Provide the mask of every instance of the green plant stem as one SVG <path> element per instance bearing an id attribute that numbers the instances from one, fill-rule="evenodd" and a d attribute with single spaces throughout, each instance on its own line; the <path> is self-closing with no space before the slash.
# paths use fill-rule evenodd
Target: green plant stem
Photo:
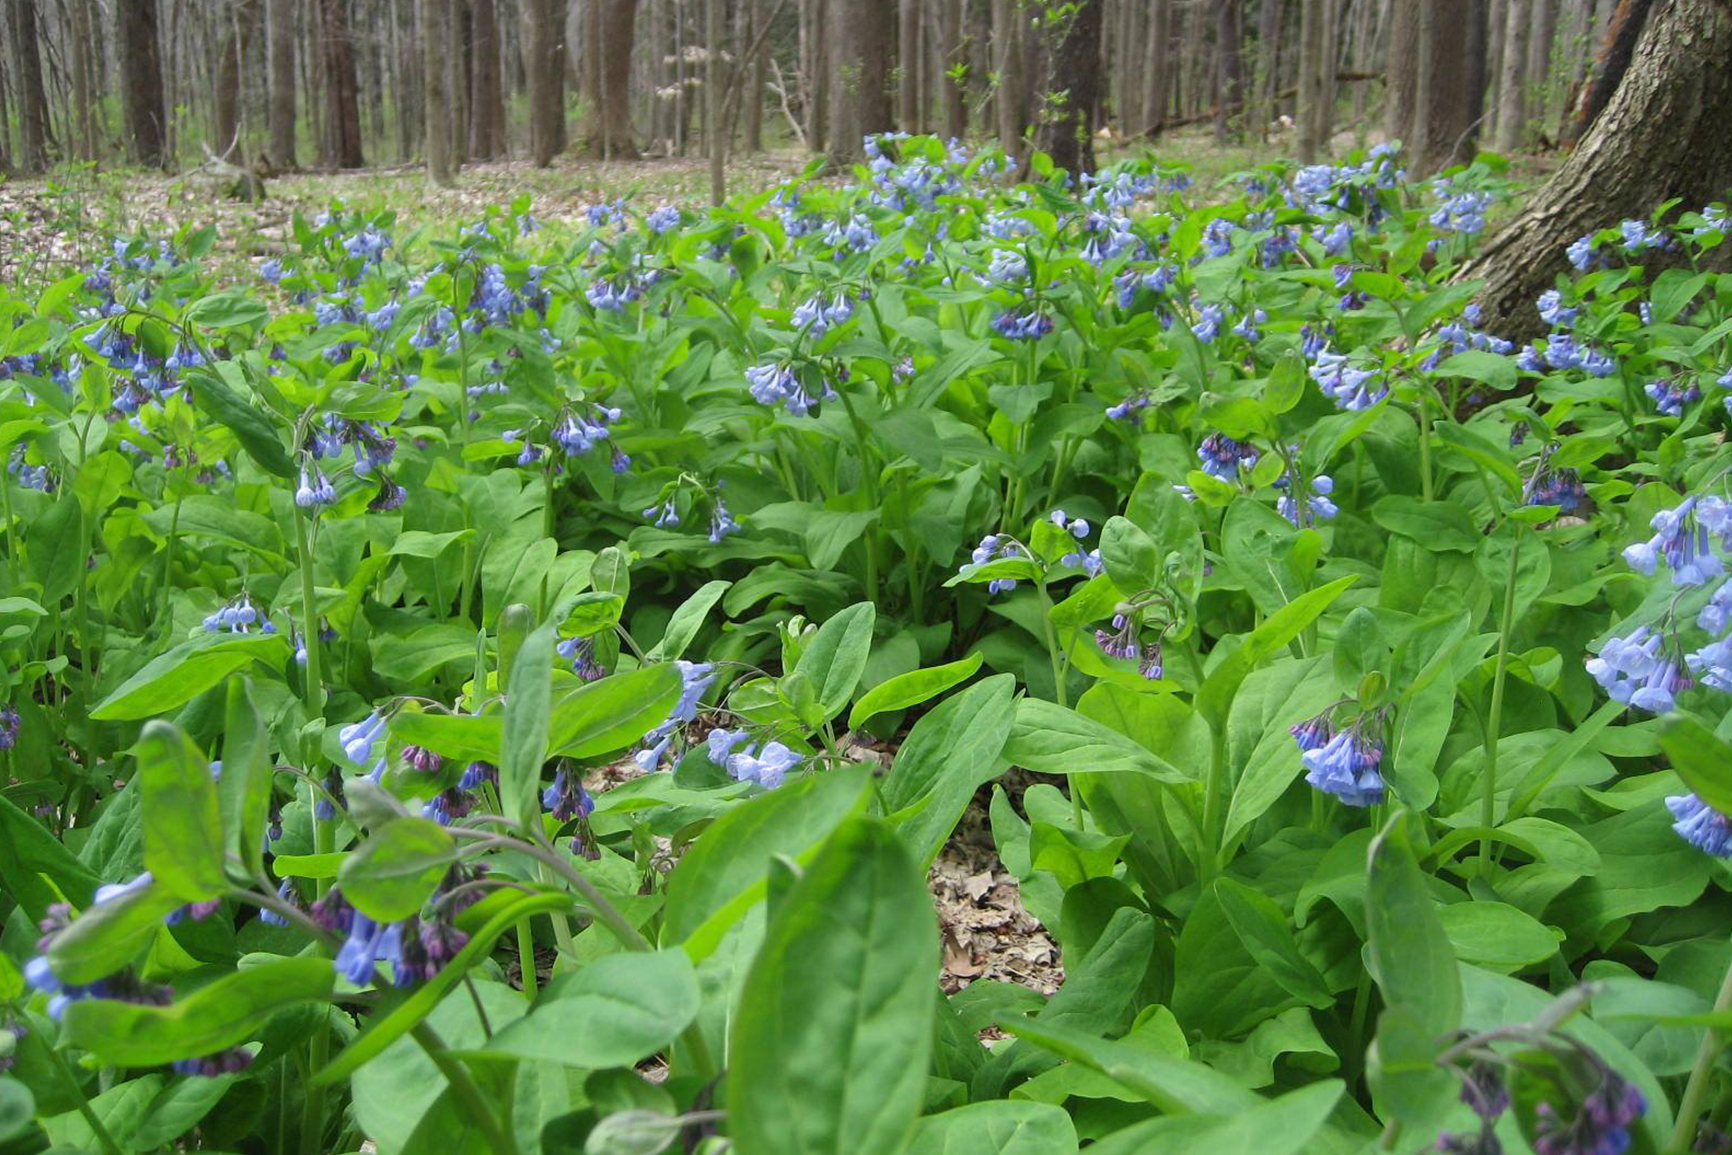
<path id="1" fill-rule="evenodd" d="M 466 1066 L 448 1054 L 442 1039 L 432 1027 L 423 1021 L 411 1029 L 411 1035 L 447 1080 L 466 1112 L 481 1130 L 489 1150 L 499 1155 L 517 1155 L 518 1150 L 514 1134 L 504 1128 Z"/>
<path id="2" fill-rule="evenodd" d="M 526 918 L 517 924 L 516 932 L 523 991 L 527 999 L 533 1003 L 537 993 L 537 977 L 532 926 L 530 920 Z"/>
<path id="3" fill-rule="evenodd" d="M 1495 823 L 1495 799 L 1497 784 L 1497 764 L 1503 702 L 1508 666 L 1509 642 L 1514 623 L 1518 567 L 1522 541 L 1522 530 L 1518 523 L 1511 551 L 1500 629 L 1489 714 L 1486 727 L 1481 824 L 1489 830 Z M 1489 877 L 1492 865 L 1492 841 L 1489 835 L 1481 839 L 1481 860 L 1482 874 Z"/>
<path id="4" fill-rule="evenodd" d="M 45 1044 L 44 1048 L 50 1056 L 58 1074 L 71 1090 L 77 1101 L 77 1109 L 90 1128 L 106 1155 L 123 1155 L 122 1149 L 94 1110 L 66 1059 L 57 1046 L 49 1046 Z"/>
<path id="5" fill-rule="evenodd" d="M 1430 424 L 1429 405 L 1422 391 L 1417 409 L 1419 425 L 1419 450 L 1422 492 L 1423 501 L 1430 502 L 1433 498 L 1433 486 L 1430 445 Z"/>
<path id="6" fill-rule="evenodd" d="M 1688 1151 L 1694 1139 L 1704 1100 L 1712 1075 L 1713 1065 L 1724 1045 L 1714 1028 L 1707 1028 L 1681 1098 L 1669 1149 L 1676 1151 Z M 1732 1009 L 1732 965 L 1729 965 L 1713 1008 L 1716 1013 Z"/>
<path id="7" fill-rule="evenodd" d="M 309 722 L 322 717 L 323 701 L 321 658 L 314 593 L 313 560 L 307 518 L 297 511 L 295 517 L 302 600 L 302 632 L 307 658 L 304 674 L 304 704 Z M 301 1155 L 319 1155 L 324 1123 L 324 1088 L 307 1087 L 304 1096 L 301 1135 Z M 325 1065 L 329 1051 L 329 1014 L 320 1019 L 308 1043 L 308 1070 L 317 1072 Z M 315 854 L 328 853 L 334 844 L 329 822 L 319 822 L 315 814 L 312 825 Z M 316 773 L 316 747 L 309 740 L 302 749 L 303 768 L 310 774 Z M 328 888 L 328 883 L 321 881 L 314 887 L 321 896 Z"/>
<path id="8" fill-rule="evenodd" d="M 1068 706 L 1066 680 L 1066 662 L 1051 617 L 1054 607 L 1049 594 L 1045 580 L 1041 579 L 1037 583 L 1042 609 L 1042 621 L 1046 644 L 1054 678 L 1056 700 L 1060 706 Z"/>
<path id="9" fill-rule="evenodd" d="M 4 516 L 7 548 L 6 562 L 9 585 L 17 586 L 17 569 L 21 556 L 20 549 L 14 525 L 14 517 L 11 499 L 11 483 L 9 479 L 0 478 L 0 515 Z"/>
<path id="10" fill-rule="evenodd" d="M 304 669 L 304 701 L 308 722 L 322 716 L 323 704 L 320 645 L 314 588 L 313 561 L 307 523 L 309 519 L 297 512 L 295 516 L 302 600 L 302 639 L 308 657 Z M 304 751 L 303 762 L 308 771 L 313 770 L 313 758 Z"/>
<path id="11" fill-rule="evenodd" d="M 172 623 L 169 604 L 170 600 L 173 560 L 178 536 L 178 526 L 182 503 L 178 498 L 174 504 L 170 527 L 164 551 L 162 575 L 159 591 L 158 619 L 162 627 L 162 637 L 159 651 L 165 649 L 172 634 Z"/>
<path id="12" fill-rule="evenodd" d="M 1216 728 L 1211 732 L 1211 756 L 1209 776 L 1205 788 L 1203 823 L 1203 860 L 1199 865 L 1199 872 L 1205 882 L 1212 880 L 1222 867 L 1221 859 L 1225 841 L 1224 810 L 1229 790 L 1226 735 L 1224 729 Z"/>

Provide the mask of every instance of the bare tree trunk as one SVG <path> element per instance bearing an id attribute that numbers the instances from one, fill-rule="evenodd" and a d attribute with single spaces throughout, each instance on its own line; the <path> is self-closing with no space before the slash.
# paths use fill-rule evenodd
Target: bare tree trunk
<path id="1" fill-rule="evenodd" d="M 1529 120 L 1547 120 L 1553 83 L 1550 78 L 1555 37 L 1557 30 L 1559 11 L 1558 0 L 1533 0 L 1532 24 L 1526 70 L 1529 93 Z"/>
<path id="2" fill-rule="evenodd" d="M 241 75 L 250 46 L 257 34 L 261 13 L 259 0 L 239 0 L 232 12 L 230 26 L 225 32 L 215 88 L 215 106 L 212 137 L 213 152 L 226 159 L 245 155 L 245 149 L 239 146 Z"/>
<path id="3" fill-rule="evenodd" d="M 899 0 L 898 19 L 898 52 L 897 56 L 898 86 L 897 125 L 902 132 L 920 133 L 920 69 L 922 12 L 920 0 Z"/>
<path id="4" fill-rule="evenodd" d="M 1230 123 L 1235 114 L 1241 118 L 1241 128 L 1231 133 L 1235 137 L 1242 135 L 1242 105 L 1244 89 L 1241 56 L 1242 42 L 1240 0 L 1217 0 L 1216 52 L 1217 56 L 1217 111 L 1214 131 L 1217 143 L 1225 144 L 1230 136 Z"/>
<path id="5" fill-rule="evenodd" d="M 992 35 L 997 85 L 997 92 L 994 100 L 1000 146 L 1008 156 L 1021 156 L 1026 125 L 1023 113 L 1023 95 L 1027 83 L 1021 29 L 1015 0 L 993 0 L 992 15 Z"/>
<path id="6" fill-rule="evenodd" d="M 1050 156 L 1055 166 L 1077 177 L 1094 170 L 1093 119 L 1100 79 L 1101 38 L 1104 0 L 1079 0 L 1067 19 L 1062 20 L 1047 34 L 1050 59 L 1046 89 L 1051 108 L 1040 126 L 1037 141 L 1039 147 Z"/>
<path id="7" fill-rule="evenodd" d="M 423 54 L 424 147 L 428 177 L 437 187 L 448 188 L 455 184 L 452 148 L 450 95 L 447 89 L 448 71 L 447 67 L 451 0 L 419 0 Z"/>
<path id="8" fill-rule="evenodd" d="M 1258 29 L 1257 78 L 1258 106 L 1258 136 L 1267 140 L 1269 128 L 1277 115 L 1275 95 L 1279 89 L 1281 28 L 1283 12 L 1283 0 L 1261 0 Z"/>
<path id="9" fill-rule="evenodd" d="M 527 0 L 525 8 L 526 22 L 525 50 L 530 124 L 531 154 L 537 167 L 548 167 L 560 149 L 559 123 L 564 118 L 564 75 L 557 44 L 564 36 L 561 6 L 557 0 Z"/>
<path id="10" fill-rule="evenodd" d="M 1663 201 L 1679 197 L 1685 206 L 1698 206 L 1722 197 L 1732 182 L 1732 151 L 1725 147 L 1726 125 L 1732 122 L 1732 70 L 1724 66 L 1732 56 L 1732 8 L 1720 0 L 1674 0 L 1655 5 L 1622 83 L 1569 158 L 1458 274 L 1462 280 L 1485 280 L 1480 300 L 1489 330 L 1517 339 L 1537 333 L 1541 323 L 1531 303 L 1568 265 L 1564 249 L 1577 238 L 1624 218 L 1645 218 Z"/>
<path id="11" fill-rule="evenodd" d="M 1490 0 L 1468 0 L 1467 54 L 1463 70 L 1464 95 L 1466 103 L 1464 115 L 1468 134 L 1456 151 L 1457 159 L 1469 159 L 1476 152 L 1486 114 L 1486 98 L 1489 76 L 1489 49 L 1491 9 Z"/>
<path id="12" fill-rule="evenodd" d="M 70 27 L 76 128 L 68 130 L 69 144 L 72 137 L 77 139 L 77 156 L 87 161 L 94 161 L 99 153 L 94 108 L 94 94 L 97 84 L 94 57 L 96 48 L 87 0 L 70 0 Z"/>
<path id="13" fill-rule="evenodd" d="M 834 54 L 830 77 L 831 85 L 830 108 L 832 123 L 829 152 L 835 162 L 846 163 L 862 158 L 864 137 L 889 130 L 892 126 L 888 74 L 892 38 L 889 22 L 870 5 L 838 0 L 829 5 L 829 40 Z"/>
<path id="14" fill-rule="evenodd" d="M 473 0 L 472 23 L 472 55 L 470 139 L 470 156 L 480 160 L 493 160 L 502 157 L 506 152 L 504 102 L 500 61 L 500 35 L 496 0 Z"/>
<path id="15" fill-rule="evenodd" d="M 723 67 L 722 0 L 704 0 L 706 57 L 705 64 L 705 122 L 706 146 L 708 154 L 712 204 L 719 205 L 726 200 L 726 176 L 725 172 L 728 138 L 722 110 Z"/>
<path id="16" fill-rule="evenodd" d="M 164 147 L 166 122 L 158 33 L 158 11 L 156 0 L 117 0 L 116 9 L 119 24 L 117 39 L 120 49 L 124 116 L 128 141 L 128 157 L 135 163 L 148 167 L 162 167 L 167 161 Z"/>
<path id="17" fill-rule="evenodd" d="M 747 45 L 757 44 L 749 60 L 741 63 L 748 69 L 744 99 L 745 103 L 744 147 L 747 152 L 755 153 L 763 150 L 762 120 L 767 77 L 767 38 L 761 37 L 767 18 L 764 0 L 746 0 L 745 9 L 749 17 Z"/>
<path id="18" fill-rule="evenodd" d="M 359 115 L 358 87 L 352 41 L 345 0 L 321 0 L 323 52 L 327 114 L 325 162 L 334 168 L 353 169 L 364 165 Z"/>
<path id="19" fill-rule="evenodd" d="M 1409 152 L 1408 172 L 1416 176 L 1427 175 L 1460 157 L 1460 151 L 1470 137 L 1469 104 L 1465 84 L 1471 0 L 1427 0 L 1420 17 L 1419 75 L 1416 87 L 1414 140 Z"/>
<path id="20" fill-rule="evenodd" d="M 1594 63 L 1593 73 L 1582 93 L 1563 136 L 1563 144 L 1572 145 L 1581 138 L 1615 94 L 1632 62 L 1639 39 L 1648 21 L 1652 0 L 1618 0 L 1603 26 L 1604 32 Z"/>
<path id="21" fill-rule="evenodd" d="M 943 111 L 942 132 L 947 138 L 964 139 L 968 132 L 968 112 L 964 80 L 953 73 L 955 69 L 967 63 L 963 33 L 963 0 L 936 0 L 936 12 L 938 21 L 937 52 L 934 57 L 941 63 L 941 74 L 936 79 L 942 98 Z"/>
<path id="22" fill-rule="evenodd" d="M 43 83 L 36 0 L 9 0 L 12 40 L 15 53 L 20 132 L 19 164 L 27 171 L 40 172 L 48 167 L 51 142 L 48 107 Z"/>
<path id="23" fill-rule="evenodd" d="M 1328 145 L 1333 125 L 1333 91 L 1334 48 L 1329 36 L 1335 0 L 1301 0 L 1301 19 L 1298 108 L 1298 153 L 1300 161 L 1308 164 L 1316 161 Z"/>
<path id="24" fill-rule="evenodd" d="M 594 48 L 586 44 L 586 59 L 590 62 L 585 87 L 589 95 L 589 115 L 585 130 L 585 146 L 594 155 L 607 159 L 638 156 L 631 125 L 631 55 L 635 34 L 637 0 L 590 0 L 594 7 L 589 32 Z"/>
<path id="25" fill-rule="evenodd" d="M 267 0 L 267 37 L 269 85 L 269 156 L 273 167 L 280 171 L 292 170 L 296 164 L 295 133 L 296 123 L 295 72 L 295 0 Z"/>
<path id="26" fill-rule="evenodd" d="M 1386 96 L 1385 119 L 1385 133 L 1389 139 L 1402 141 L 1410 150 L 1414 144 L 1414 110 L 1416 105 L 1419 44 L 1419 14 L 1413 5 L 1396 2 L 1391 5 L 1390 28 L 1386 38 L 1384 62 Z"/>
<path id="27" fill-rule="evenodd" d="M 1523 145 L 1526 132 L 1528 47 L 1532 22 L 1531 0 L 1506 0 L 1506 18 L 1499 84 L 1496 147 L 1505 152 L 1514 151 Z"/>

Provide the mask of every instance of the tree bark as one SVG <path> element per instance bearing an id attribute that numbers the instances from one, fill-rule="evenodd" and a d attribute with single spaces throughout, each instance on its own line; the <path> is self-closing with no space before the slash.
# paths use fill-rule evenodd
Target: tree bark
<path id="1" fill-rule="evenodd" d="M 48 167 L 51 141 L 47 102 L 43 84 L 37 13 L 35 0 L 9 0 L 12 40 L 16 62 L 20 132 L 19 164 L 25 171 L 40 172 Z"/>
<path id="2" fill-rule="evenodd" d="M 1520 148 L 1525 140 L 1527 119 L 1528 85 L 1527 80 L 1528 48 L 1532 22 L 1531 0 L 1506 0 L 1506 17 L 1498 96 L 1496 146 L 1505 153 Z"/>
<path id="3" fill-rule="evenodd" d="M 1333 95 L 1334 46 L 1330 37 L 1334 0 L 1301 0 L 1301 18 L 1298 109 L 1298 153 L 1301 163 L 1314 163 L 1328 146 L 1333 124 Z"/>
<path id="4" fill-rule="evenodd" d="M 592 155 L 609 159 L 637 157 L 638 152 L 633 135 L 631 112 L 631 57 L 635 34 L 638 0 L 589 0 L 594 6 L 588 34 L 594 45 L 585 44 L 585 58 L 591 65 L 586 71 L 584 86 L 588 109 L 584 131 L 584 146 Z"/>
<path id="5" fill-rule="evenodd" d="M 496 0 L 473 0 L 472 17 L 471 80 L 469 155 L 476 160 L 494 160 L 503 157 L 506 150 L 504 101 L 500 60 L 500 33 Z"/>
<path id="6" fill-rule="evenodd" d="M 829 6 L 829 39 L 833 54 L 830 72 L 830 157 L 838 163 L 849 163 L 862 158 L 865 136 L 888 131 L 893 125 L 888 88 L 891 35 L 890 22 L 873 5 L 844 0 L 834 0 Z"/>
<path id="7" fill-rule="evenodd" d="M 215 88 L 212 151 L 224 159 L 245 155 L 245 149 L 239 145 L 241 77 L 249 49 L 258 32 L 261 14 L 259 0 L 238 0 L 230 16 L 229 26 L 225 29 Z"/>
<path id="8" fill-rule="evenodd" d="M 897 19 L 898 40 L 897 57 L 897 125 L 900 131 L 916 134 L 921 131 L 920 114 L 920 62 L 921 52 L 922 8 L 920 0 L 899 0 Z"/>
<path id="9" fill-rule="evenodd" d="M 434 185 L 445 189 L 455 183 L 452 146 L 450 94 L 447 90 L 447 54 L 451 0 L 419 0 L 423 61 L 424 148 L 428 177 Z"/>
<path id="10" fill-rule="evenodd" d="M 524 49 L 529 108 L 531 155 L 537 167 L 548 167 L 561 147 L 560 123 L 564 116 L 564 74 L 558 46 L 564 36 L 563 5 L 557 0 L 526 0 L 525 11 L 526 20 Z"/>
<path id="11" fill-rule="evenodd" d="M 1231 116 L 1228 109 L 1239 107 L 1243 99 L 1242 41 L 1240 0 L 1217 0 L 1216 50 L 1218 83 L 1216 96 L 1219 110 L 1215 125 L 1216 143 L 1225 144 L 1229 138 Z M 1240 130 L 1231 132 L 1232 137 L 1242 136 L 1242 124 Z"/>
<path id="12" fill-rule="evenodd" d="M 1094 117 L 1100 80 L 1101 35 L 1105 0 L 1077 0 L 1071 15 L 1049 30 L 1047 43 L 1049 55 L 1048 79 L 1045 87 L 1049 108 L 1037 133 L 1037 146 L 1051 158 L 1055 166 L 1078 178 L 1096 167 L 1093 147 Z"/>
<path id="13" fill-rule="evenodd" d="M 748 48 L 755 43 L 757 47 L 741 65 L 747 69 L 746 78 L 743 134 L 745 151 L 755 153 L 763 150 L 762 120 L 767 80 L 767 63 L 768 53 L 767 38 L 760 36 L 768 16 L 764 0 L 746 0 L 746 11 L 749 17 L 747 43 Z"/>
<path id="14" fill-rule="evenodd" d="M 1618 89 L 1632 61 L 1638 41 L 1648 19 L 1652 0 L 1619 0 L 1604 25 L 1604 35 L 1594 63 L 1593 75 L 1585 88 L 1563 137 L 1563 143 L 1573 146 L 1587 132 Z"/>
<path id="15" fill-rule="evenodd" d="M 1470 158 L 1476 152 L 1486 115 L 1486 96 L 1490 70 L 1489 65 L 1491 0 L 1468 0 L 1466 41 L 1466 56 L 1463 68 L 1464 97 L 1466 104 L 1464 114 L 1467 135 L 1457 150 L 1457 157 Z"/>
<path id="16" fill-rule="evenodd" d="M 1259 12 L 1256 90 L 1258 94 L 1257 131 L 1260 138 L 1267 139 L 1269 129 L 1277 114 L 1274 96 L 1279 87 L 1281 25 L 1283 13 L 1282 0 L 1261 0 Z"/>
<path id="17" fill-rule="evenodd" d="M 1558 28 L 1559 0 L 1533 0 L 1533 12 L 1526 72 L 1530 99 L 1528 107 L 1530 121 L 1547 119 L 1550 96 L 1554 86 L 1551 81 L 1554 42 Z"/>
<path id="18" fill-rule="evenodd" d="M 99 153 L 94 107 L 95 93 L 98 88 L 95 61 L 97 48 L 90 17 L 89 0 L 71 0 L 71 43 L 76 127 L 68 129 L 68 137 L 77 137 L 77 156 L 87 161 L 94 161 Z"/>
<path id="19" fill-rule="evenodd" d="M 295 28 L 295 0 L 267 0 L 267 36 L 269 88 L 268 114 L 270 145 L 268 154 L 273 167 L 279 171 L 292 170 L 296 165 Z"/>
<path id="20" fill-rule="evenodd" d="M 1732 151 L 1725 148 L 1726 128 L 1732 116 L 1732 7 L 1723 0 L 1663 0 L 1655 5 L 1620 86 L 1568 160 L 1485 245 L 1460 272 L 1459 279 L 1485 281 L 1480 300 L 1488 330 L 1517 339 L 1537 333 L 1543 325 L 1533 307 L 1534 298 L 1568 268 L 1565 247 L 1578 238 L 1625 218 L 1645 218 L 1663 201 L 1677 197 L 1689 208 L 1723 197 L 1732 180 Z"/>
<path id="21" fill-rule="evenodd" d="M 350 169 L 363 167 L 364 161 L 359 114 L 358 84 L 346 0 L 321 0 L 322 30 L 322 57 L 324 65 L 327 115 L 325 161 L 333 168 Z"/>
<path id="22" fill-rule="evenodd" d="M 1017 15 L 1017 0 L 992 0 L 992 46 L 996 87 L 993 104 L 1000 146 L 1008 156 L 1015 157 L 1022 155 L 1026 126 L 1023 95 L 1027 84 L 1021 25 Z"/>
<path id="23" fill-rule="evenodd" d="M 1468 95 L 1465 82 L 1471 0 L 1427 0 L 1420 18 L 1420 45 L 1419 76 L 1416 84 L 1415 121 L 1412 146 L 1409 151 L 1408 170 L 1413 176 L 1425 176 L 1454 161 L 1461 161 L 1472 137 Z"/>
<path id="24" fill-rule="evenodd" d="M 164 146 L 166 121 L 158 33 L 158 10 L 156 0 L 117 0 L 116 7 L 118 22 L 117 40 L 120 48 L 123 108 L 129 159 L 138 165 L 162 168 L 166 161 Z"/>

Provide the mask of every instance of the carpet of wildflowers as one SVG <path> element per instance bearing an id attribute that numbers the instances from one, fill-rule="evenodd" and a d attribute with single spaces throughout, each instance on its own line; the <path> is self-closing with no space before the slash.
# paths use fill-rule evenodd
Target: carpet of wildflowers
<path id="1" fill-rule="evenodd" d="M 1177 166 L 1130 160 L 1079 181 L 926 138 L 881 137 L 848 185 L 801 180 L 706 211 L 623 198 L 589 206 L 583 228 L 550 240 L 527 197 L 444 234 L 333 203 L 238 287 L 208 271 L 214 229 L 115 239 L 106 257 L 45 288 L 0 294 L 0 768 L 0 1151 L 654 1153 L 1414 1152 L 1557 1155 L 1723 1151 L 1732 1090 L 1715 1031 L 1732 1021 L 1732 492 L 1723 442 L 1732 410 L 1732 277 L 1710 270 L 1729 229 L 1724 206 L 1670 206 L 1579 239 L 1524 344 L 1492 332 L 1455 275 L 1509 186 L 1498 158 L 1413 183 L 1392 146 L 1305 168 L 1270 164 L 1203 191 Z M 927 868 L 982 799 L 1002 870 L 1064 957 L 1056 994 L 984 979 L 946 997 Z M 885 766 L 859 761 L 862 739 L 895 751 Z"/>

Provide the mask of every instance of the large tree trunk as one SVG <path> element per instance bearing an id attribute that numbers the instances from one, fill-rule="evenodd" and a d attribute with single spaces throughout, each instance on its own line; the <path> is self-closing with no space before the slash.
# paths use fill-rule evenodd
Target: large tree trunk
<path id="1" fill-rule="evenodd" d="M 829 7 L 829 38 L 832 54 L 830 112 L 832 125 L 829 154 L 838 163 L 849 163 L 862 157 L 865 136 L 887 131 L 893 126 L 888 84 L 892 24 L 874 5 L 858 3 L 853 0 L 833 0 Z"/>
<path id="2" fill-rule="evenodd" d="M 68 130 L 68 135 L 77 138 L 77 153 L 83 160 L 94 161 L 99 153 L 94 106 L 95 96 L 98 86 L 95 61 L 97 49 L 90 16 L 89 0 L 70 0 L 71 15 L 72 57 L 76 127 Z"/>
<path id="3" fill-rule="evenodd" d="M 1261 0 L 1259 11 L 1256 87 L 1257 91 L 1257 136 L 1267 140 L 1269 128 L 1276 117 L 1276 94 L 1279 90 L 1280 44 L 1283 11 L 1282 0 Z"/>
<path id="4" fill-rule="evenodd" d="M 359 113 L 358 84 L 346 0 L 321 0 L 323 58 L 327 114 L 325 160 L 329 166 L 341 169 L 361 168 L 364 164 Z"/>
<path id="5" fill-rule="evenodd" d="M 1408 172 L 1416 177 L 1427 175 L 1460 158 L 1470 139 L 1469 103 L 1465 82 L 1470 0 L 1428 0 L 1420 16 L 1419 57 L 1415 96 L 1415 119 L 1408 159 Z"/>
<path id="6" fill-rule="evenodd" d="M 166 120 L 158 32 L 158 10 L 156 0 L 116 0 L 124 116 L 130 161 L 148 167 L 163 167 L 167 162 L 164 147 Z"/>
<path id="7" fill-rule="evenodd" d="M 1506 153 L 1522 147 L 1526 132 L 1528 48 L 1532 23 L 1531 0 L 1506 0 L 1506 17 L 1498 91 L 1496 146 Z"/>
<path id="8" fill-rule="evenodd" d="M 1394 2 L 1391 6 L 1390 26 L 1385 48 L 1385 81 L 1386 91 L 1385 132 L 1390 139 L 1402 141 L 1410 150 L 1415 144 L 1414 127 L 1417 90 L 1420 20 L 1416 5 Z"/>
<path id="9" fill-rule="evenodd" d="M 943 118 L 942 131 L 947 138 L 964 139 L 968 132 L 968 111 L 964 81 L 952 73 L 954 67 L 968 63 L 963 33 L 963 0 L 937 0 L 938 34 L 937 59 L 942 65 L 938 83 L 942 93 Z"/>
<path id="10" fill-rule="evenodd" d="M 419 0 L 423 53 L 424 146 L 428 177 L 438 187 L 450 187 L 455 183 L 452 147 L 450 95 L 447 90 L 447 52 L 451 0 Z"/>
<path id="11" fill-rule="evenodd" d="M 51 140 L 46 96 L 44 91 L 38 33 L 38 19 L 35 0 L 9 0 L 13 46 L 16 53 L 20 124 L 20 165 L 27 171 L 41 172 L 48 167 Z"/>
<path id="12" fill-rule="evenodd" d="M 1548 114 L 1550 97 L 1555 87 L 1551 79 L 1554 43 L 1558 27 L 1559 0 L 1534 0 L 1527 73 L 1530 98 L 1529 105 L 1529 121 L 1537 120 L 1544 121 Z"/>
<path id="13" fill-rule="evenodd" d="M 548 167 L 562 145 L 561 123 L 564 117 L 564 88 L 563 59 L 558 47 L 564 40 L 563 4 L 558 0 L 526 0 L 524 53 L 527 76 L 531 153 L 537 167 Z"/>
<path id="14" fill-rule="evenodd" d="M 745 0 L 749 31 L 746 44 L 748 50 L 756 43 L 756 49 L 743 64 L 746 69 L 744 95 L 744 150 L 753 154 L 763 149 L 763 107 L 767 81 L 768 53 L 767 38 L 762 35 L 768 15 L 764 0 Z"/>
<path id="15" fill-rule="evenodd" d="M 279 170 L 289 170 L 296 166 L 295 27 L 295 0 L 267 0 L 268 25 L 269 123 L 269 155 L 272 166 Z"/>
<path id="16" fill-rule="evenodd" d="M 500 61 L 500 31 L 496 0 L 473 0 L 472 17 L 472 61 L 470 120 L 470 155 L 479 161 L 500 159 L 506 151 L 504 102 Z"/>
<path id="17" fill-rule="evenodd" d="M 1657 0 L 1622 83 L 1568 160 L 1485 245 L 1459 276 L 1486 282 L 1480 298 L 1488 330 L 1514 338 L 1529 336 L 1542 327 L 1532 301 L 1568 267 L 1565 247 L 1580 237 L 1625 218 L 1646 218 L 1662 201 L 1680 197 L 1684 206 L 1697 207 L 1724 196 L 1732 181 L 1732 149 L 1725 148 L 1727 125 L 1732 119 L 1732 5 L 1723 0 Z"/>
<path id="18" fill-rule="evenodd" d="M 1105 0 L 1077 0 L 1069 18 L 1060 21 L 1047 40 L 1050 62 L 1045 90 L 1051 109 L 1040 126 L 1036 145 L 1050 156 L 1055 165 L 1078 177 L 1096 168 L 1093 148 L 1094 114 L 1100 82 L 1101 35 Z"/>
<path id="19" fill-rule="evenodd" d="M 1242 129 L 1244 84 L 1241 54 L 1242 44 L 1241 14 L 1239 0 L 1218 0 L 1216 33 L 1217 77 L 1215 136 L 1217 143 L 1227 143 L 1233 117 L 1239 117 Z"/>
<path id="20" fill-rule="evenodd" d="M 995 68 L 998 78 L 994 102 L 1000 146 L 1008 156 L 1021 157 L 1026 128 L 1024 94 L 1028 83 L 1021 28 L 1015 0 L 992 0 L 992 34 Z"/>
<path id="21" fill-rule="evenodd" d="M 1491 0 L 1468 0 L 1466 40 L 1467 44 L 1463 72 L 1464 95 L 1466 104 L 1463 115 L 1467 126 L 1467 135 L 1456 152 L 1457 157 L 1470 158 L 1476 152 L 1486 115 L 1486 95 L 1489 79 L 1489 55 Z"/>
<path id="22" fill-rule="evenodd" d="M 1301 162 L 1308 164 L 1317 160 L 1327 148 L 1332 133 L 1334 113 L 1334 43 L 1330 34 L 1334 23 L 1333 12 L 1336 0 L 1302 0 L 1298 96 L 1298 154 Z"/>
<path id="23" fill-rule="evenodd" d="M 922 129 L 920 118 L 920 62 L 921 54 L 922 6 L 920 0 L 899 0 L 897 65 L 898 83 L 897 126 L 902 131 L 917 135 Z"/>
<path id="24" fill-rule="evenodd" d="M 1564 144 L 1572 146 L 1585 134 L 1618 89 L 1631 62 L 1652 6 L 1652 0 L 1617 0 L 1616 6 L 1607 15 L 1602 26 L 1605 31 L 1593 65 L 1593 73 L 1585 87 L 1562 136 Z"/>
<path id="25" fill-rule="evenodd" d="M 596 156 L 612 159 L 639 155 L 633 137 L 631 114 L 631 58 L 634 39 L 638 0 L 591 0 L 597 7 L 589 28 L 596 47 L 585 56 L 596 65 L 588 70 L 584 86 L 590 112 L 585 127 L 585 147 Z"/>
<path id="26" fill-rule="evenodd" d="M 257 34 L 261 15 L 259 0 L 240 0 L 229 15 L 230 23 L 224 31 L 223 46 L 219 62 L 214 97 L 213 136 L 213 152 L 226 159 L 245 155 L 245 149 L 239 147 L 240 103 L 242 73 L 250 46 Z"/>

